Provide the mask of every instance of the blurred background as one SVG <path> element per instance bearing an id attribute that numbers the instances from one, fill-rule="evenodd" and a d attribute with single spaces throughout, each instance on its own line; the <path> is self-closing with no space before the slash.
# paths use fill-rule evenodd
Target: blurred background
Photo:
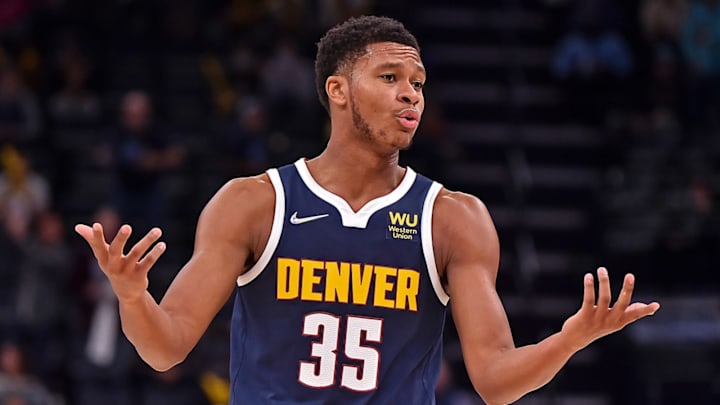
<path id="1" fill-rule="evenodd" d="M 191 252 L 195 224 L 201 208 L 225 181 L 319 153 L 328 134 L 328 122 L 313 90 L 315 44 L 326 29 L 352 15 L 375 13 L 399 18 L 418 37 L 429 76 L 426 111 L 413 148 L 402 155 L 402 162 L 454 189 L 473 193 L 487 203 L 500 233 L 502 252 L 498 289 L 508 311 L 517 345 L 532 343 L 560 329 L 562 322 L 580 306 L 583 274 L 607 265 L 616 293 L 625 271 L 637 274 L 637 299 L 661 301 L 663 308 L 655 315 L 578 353 L 550 384 L 517 403 L 581 405 L 632 404 L 720 404 L 720 228 L 717 204 L 720 188 L 720 2 L 716 0 L 421 0 L 409 1 L 333 0 L 0 0 L 0 405 L 217 405 L 227 403 L 228 309 L 222 311 L 186 362 L 166 373 L 155 373 L 142 362 L 119 330 L 116 303 L 86 244 L 71 230 L 76 222 L 102 221 L 112 235 L 121 222 L 130 222 L 141 235 L 152 226 L 162 226 L 169 249 L 151 273 L 151 293 L 159 299 Z M 440 405 L 478 404 L 466 376 L 454 327 L 448 320 L 444 372 L 436 390 Z"/>

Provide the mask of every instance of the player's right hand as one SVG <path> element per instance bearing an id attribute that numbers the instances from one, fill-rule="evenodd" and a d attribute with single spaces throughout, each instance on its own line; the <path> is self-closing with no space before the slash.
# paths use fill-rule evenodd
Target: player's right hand
<path id="1" fill-rule="evenodd" d="M 121 226 L 115 238 L 109 244 L 105 238 L 102 225 L 95 222 L 92 227 L 82 224 L 75 225 L 75 231 L 88 242 L 100 267 L 108 278 L 115 293 L 121 302 L 131 302 L 139 299 L 144 296 L 149 284 L 147 275 L 149 271 L 166 249 L 166 244 L 162 242 L 155 244 L 163 234 L 159 228 L 153 228 L 125 254 L 125 246 L 132 232 L 131 226 L 127 225 Z"/>

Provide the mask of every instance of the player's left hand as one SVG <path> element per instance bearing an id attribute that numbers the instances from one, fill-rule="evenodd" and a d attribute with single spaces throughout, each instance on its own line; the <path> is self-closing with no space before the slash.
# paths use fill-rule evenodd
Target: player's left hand
<path id="1" fill-rule="evenodd" d="M 584 293 L 583 302 L 580 310 L 565 321 L 562 332 L 578 350 L 586 346 L 597 339 L 620 330 L 629 324 L 649 315 L 653 315 L 660 307 L 660 303 L 654 302 L 648 304 L 636 302 L 631 304 L 632 295 L 635 283 L 635 278 L 633 274 L 625 274 L 622 289 L 615 304 L 611 307 L 611 291 L 608 273 L 604 266 L 597 269 L 598 285 L 598 293 L 596 302 L 595 285 L 593 275 L 589 273 L 584 276 Z"/>

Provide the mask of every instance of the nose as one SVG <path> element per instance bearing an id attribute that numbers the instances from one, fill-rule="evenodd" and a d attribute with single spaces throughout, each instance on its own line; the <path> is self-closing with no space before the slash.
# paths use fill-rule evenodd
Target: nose
<path id="1" fill-rule="evenodd" d="M 412 83 L 406 83 L 403 87 L 402 85 L 397 97 L 404 103 L 413 105 L 414 106 L 418 104 L 420 100 L 420 95 Z"/>

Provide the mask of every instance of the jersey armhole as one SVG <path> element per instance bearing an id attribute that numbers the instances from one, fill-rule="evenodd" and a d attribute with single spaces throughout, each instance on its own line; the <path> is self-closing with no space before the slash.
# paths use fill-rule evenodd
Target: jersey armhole
<path id="1" fill-rule="evenodd" d="M 272 227 L 268 241 L 258 261 L 246 272 L 237 278 L 237 285 L 241 287 L 250 283 L 260 274 L 270 261 L 278 245 L 282 231 L 285 213 L 285 198 L 283 185 L 277 169 L 269 169 L 267 172 L 275 191 L 275 203 Z"/>
<path id="2" fill-rule="evenodd" d="M 432 220 L 434 204 L 438 194 L 442 187 L 442 185 L 434 181 L 426 196 L 423 207 L 421 222 L 421 234 L 422 248 L 431 283 L 434 290 L 439 300 L 443 305 L 447 305 L 450 297 L 444 289 L 438 273 L 433 247 L 432 226 Z"/>

